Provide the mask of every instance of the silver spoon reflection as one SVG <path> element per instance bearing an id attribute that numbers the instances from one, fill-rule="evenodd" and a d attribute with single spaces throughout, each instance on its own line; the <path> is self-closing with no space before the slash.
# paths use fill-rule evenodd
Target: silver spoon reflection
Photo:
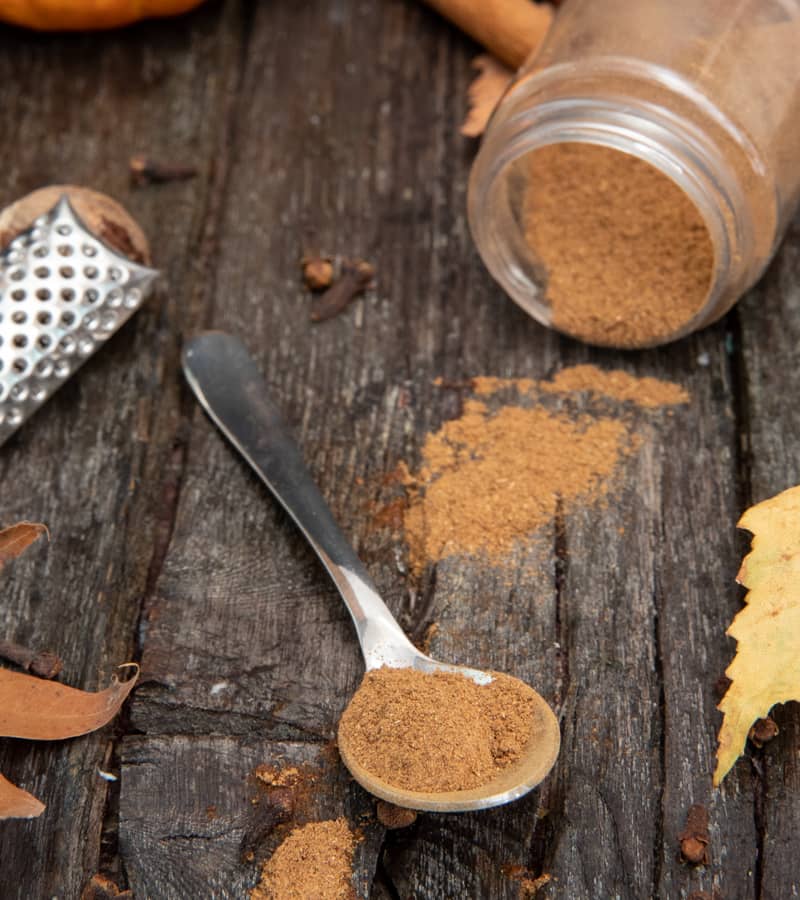
<path id="1" fill-rule="evenodd" d="M 410 667 L 426 673 L 445 672 L 459 674 L 484 685 L 493 679 L 491 674 L 481 670 L 439 662 L 420 652 L 406 636 L 379 595 L 363 565 L 343 535 L 309 473 L 300 452 L 268 395 L 266 384 L 242 343 L 235 337 L 218 332 L 207 332 L 191 340 L 184 349 L 183 368 L 188 382 L 207 413 L 265 483 L 305 535 L 335 583 L 353 619 L 368 672 L 381 667 Z M 557 719 L 545 700 L 534 692 L 530 739 L 521 757 L 504 768 L 490 781 L 473 789 L 443 792 L 423 792 L 401 789 L 375 776 L 358 763 L 340 734 L 339 748 L 343 761 L 355 779 L 372 794 L 397 805 L 414 809 L 446 812 L 475 810 L 503 804 L 523 796 L 543 780 L 554 764 L 561 744 Z"/>

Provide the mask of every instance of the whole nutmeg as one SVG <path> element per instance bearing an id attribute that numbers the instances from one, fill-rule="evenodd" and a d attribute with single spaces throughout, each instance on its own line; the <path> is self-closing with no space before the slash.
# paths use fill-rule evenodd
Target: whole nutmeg
<path id="1" fill-rule="evenodd" d="M 71 185 L 50 185 L 28 194 L 0 211 L 0 249 L 6 246 L 19 234 L 31 226 L 36 219 L 50 211 L 62 196 L 66 194 L 75 211 L 89 230 L 105 243 L 126 257 L 136 262 L 149 265 L 151 261 L 149 244 L 140 226 L 121 205 L 109 196 L 87 188 Z"/>

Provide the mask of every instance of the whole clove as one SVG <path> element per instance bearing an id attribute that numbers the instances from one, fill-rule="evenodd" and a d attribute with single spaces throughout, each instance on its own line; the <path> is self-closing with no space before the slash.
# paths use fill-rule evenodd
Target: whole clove
<path id="1" fill-rule="evenodd" d="M 363 260 L 343 260 L 340 276 L 326 291 L 313 301 L 310 317 L 312 322 L 318 323 L 330 319 L 342 312 L 357 297 L 372 285 L 375 274 L 374 266 Z"/>
<path id="2" fill-rule="evenodd" d="M 0 658 L 13 663 L 28 672 L 38 677 L 46 679 L 54 679 L 62 669 L 63 663 L 59 656 L 51 651 L 35 651 L 8 640 L 0 640 Z"/>
<path id="3" fill-rule="evenodd" d="M 304 282 L 309 289 L 313 291 L 320 291 L 325 290 L 330 287 L 334 279 L 334 266 L 332 260 L 326 257 L 310 256 L 306 256 L 301 259 L 301 263 Z"/>
<path id="4" fill-rule="evenodd" d="M 769 716 L 763 718 L 759 718 L 750 729 L 748 736 L 749 740 L 759 749 L 774 738 L 780 732 L 776 722 Z"/>
<path id="5" fill-rule="evenodd" d="M 693 804 L 688 811 L 685 826 L 678 836 L 680 847 L 681 856 L 684 861 L 693 865 L 708 865 L 710 861 L 709 850 L 710 836 L 708 828 L 709 821 L 708 812 L 702 804 Z"/>
<path id="6" fill-rule="evenodd" d="M 132 184 L 139 187 L 151 184 L 162 183 L 193 178 L 199 173 L 196 167 L 170 164 L 157 161 L 144 155 L 135 155 L 128 161 Z"/>
<path id="7" fill-rule="evenodd" d="M 387 801 L 379 800 L 376 806 L 376 816 L 378 820 L 386 829 L 393 830 L 407 827 L 413 824 L 417 818 L 417 812 L 413 810 L 393 804 Z"/>

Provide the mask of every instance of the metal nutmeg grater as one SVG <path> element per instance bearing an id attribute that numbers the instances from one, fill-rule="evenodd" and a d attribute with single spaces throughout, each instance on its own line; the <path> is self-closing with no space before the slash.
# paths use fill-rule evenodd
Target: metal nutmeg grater
<path id="1" fill-rule="evenodd" d="M 31 227 L 14 238 L 0 254 L 0 446 L 135 313 L 150 292 L 159 272 L 134 262 L 106 245 L 86 227 L 64 194 L 50 211 L 36 220 Z"/>

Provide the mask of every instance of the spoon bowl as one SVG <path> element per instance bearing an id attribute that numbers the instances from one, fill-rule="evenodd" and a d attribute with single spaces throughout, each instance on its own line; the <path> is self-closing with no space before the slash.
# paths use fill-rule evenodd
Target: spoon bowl
<path id="1" fill-rule="evenodd" d="M 341 758 L 355 780 L 376 797 L 402 807 L 418 810 L 440 812 L 457 812 L 483 809 L 501 805 L 521 797 L 540 784 L 551 770 L 558 755 L 560 744 L 560 729 L 556 717 L 544 698 L 531 689 L 533 696 L 531 730 L 532 737 L 519 759 L 500 770 L 494 778 L 474 788 L 452 791 L 413 791 L 394 785 L 378 776 L 361 765 L 350 746 L 345 733 L 340 729 L 337 741 Z M 422 664 L 414 667 L 426 672 L 442 671 L 464 675 L 483 685 L 491 678 L 490 672 L 442 663 L 420 654 Z"/>
<path id="2" fill-rule="evenodd" d="M 368 671 L 382 667 L 413 668 L 426 673 L 444 672 L 460 674 L 483 686 L 492 681 L 493 673 L 434 660 L 414 647 L 380 597 L 367 572 L 339 528 L 306 467 L 300 451 L 268 395 L 267 386 L 243 344 L 237 338 L 220 332 L 206 332 L 191 340 L 183 350 L 183 368 L 188 382 L 206 412 L 250 465 L 300 528 L 334 581 L 352 617 Z M 545 700 L 531 688 L 532 700 L 531 738 L 519 759 L 500 770 L 491 781 L 467 790 L 433 792 L 411 791 L 392 785 L 364 768 L 354 756 L 345 735 L 339 734 L 339 747 L 341 758 L 355 779 L 372 794 L 400 806 L 420 810 L 447 812 L 475 810 L 499 805 L 521 797 L 541 782 L 551 769 L 559 752 L 560 734 L 557 718 Z"/>

